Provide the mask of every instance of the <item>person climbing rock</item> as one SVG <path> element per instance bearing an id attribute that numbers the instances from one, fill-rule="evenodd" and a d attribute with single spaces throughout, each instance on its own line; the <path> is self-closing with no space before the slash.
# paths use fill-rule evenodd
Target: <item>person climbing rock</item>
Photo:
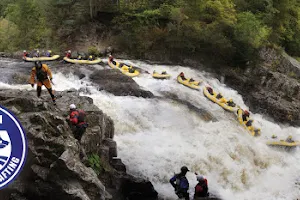
<path id="1" fill-rule="evenodd" d="M 70 110 L 68 118 L 67 118 L 71 125 L 72 125 L 74 137 L 79 141 L 80 141 L 88 126 L 88 125 L 85 121 L 85 114 L 83 110 L 77 110 L 75 104 L 72 104 L 69 106 Z"/>
<path id="2" fill-rule="evenodd" d="M 189 183 L 185 175 L 189 170 L 186 166 L 182 166 L 184 167 L 181 167 L 181 172 L 177 174 L 174 175 L 170 180 L 171 185 L 174 187 L 176 195 L 181 199 L 182 198 L 186 199 L 184 200 L 189 200 L 189 195 L 188 191 L 189 187 Z"/>
<path id="3" fill-rule="evenodd" d="M 51 97 L 54 104 L 56 104 L 56 97 L 53 93 L 52 87 L 51 85 L 52 77 L 52 73 L 48 66 L 46 64 L 42 64 L 41 61 L 37 61 L 36 60 L 35 65 L 32 69 L 31 73 L 30 82 L 30 83 L 33 88 L 36 81 L 37 83 L 37 96 L 39 97 L 41 96 L 42 86 L 44 85 L 47 89 Z M 50 77 L 50 81 L 49 79 Z"/>
<path id="4" fill-rule="evenodd" d="M 195 173 L 197 181 L 198 181 L 197 185 L 195 187 L 194 199 L 196 200 L 199 197 L 205 197 L 209 196 L 208 190 L 208 186 L 207 179 L 202 176 L 197 174 L 198 173 Z"/>

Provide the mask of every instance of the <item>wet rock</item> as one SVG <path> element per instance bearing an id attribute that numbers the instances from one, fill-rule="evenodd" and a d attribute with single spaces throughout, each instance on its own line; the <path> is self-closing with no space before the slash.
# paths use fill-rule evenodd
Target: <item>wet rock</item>
<path id="1" fill-rule="evenodd" d="M 122 178 L 121 190 L 123 195 L 129 200 L 142 200 L 140 199 L 147 200 L 153 200 L 158 198 L 158 194 L 154 189 L 152 183 L 148 181 L 142 180 L 137 179 L 130 176 L 128 176 Z"/>
<path id="2" fill-rule="evenodd" d="M 98 70 L 94 72 L 90 75 L 90 80 L 91 78 L 92 82 L 97 84 L 99 90 L 104 90 L 118 96 L 135 96 L 139 97 L 150 98 L 154 96 L 150 91 L 146 91 L 140 88 L 140 86 L 130 77 L 123 75 L 120 71 L 116 70 L 109 69 L 106 69 L 102 70 Z"/>

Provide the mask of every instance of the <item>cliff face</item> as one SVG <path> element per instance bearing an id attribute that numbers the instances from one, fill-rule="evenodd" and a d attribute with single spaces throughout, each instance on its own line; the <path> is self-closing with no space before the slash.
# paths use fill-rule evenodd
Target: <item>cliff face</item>
<path id="1" fill-rule="evenodd" d="M 239 91 L 245 99 L 251 111 L 264 114 L 272 118 L 279 123 L 287 123 L 296 126 L 300 126 L 300 117 L 299 113 L 300 109 L 300 64 L 296 60 L 281 52 L 276 51 L 272 49 L 263 49 L 260 55 L 263 61 L 260 66 L 248 68 L 246 71 L 232 70 L 223 70 L 223 74 L 225 75 L 225 83 Z"/>
<path id="2" fill-rule="evenodd" d="M 26 132 L 28 143 L 28 156 L 27 161 L 23 170 L 17 179 L 6 188 L 0 191 L 0 200 L 25 199 L 67 199 L 85 200 L 114 199 L 136 199 L 137 195 L 142 198 L 157 199 L 157 194 L 150 182 L 143 180 L 139 180 L 126 174 L 126 168 L 120 159 L 116 158 L 117 154 L 117 144 L 113 141 L 114 131 L 114 124 L 112 120 L 94 105 L 91 98 L 80 96 L 76 91 L 66 91 L 58 93 L 57 107 L 53 105 L 47 94 L 37 99 L 35 91 L 7 90 L 0 90 L 0 104 L 14 112 L 17 116 Z M 69 126 L 65 118 L 68 114 L 68 107 L 71 102 L 75 104 L 86 112 L 86 121 L 90 124 L 80 142 L 75 139 Z M 93 156 L 99 159 L 95 163 L 91 162 Z M 126 188 L 130 182 L 133 186 L 130 188 Z M 112 191 L 111 195 L 108 191 Z"/>

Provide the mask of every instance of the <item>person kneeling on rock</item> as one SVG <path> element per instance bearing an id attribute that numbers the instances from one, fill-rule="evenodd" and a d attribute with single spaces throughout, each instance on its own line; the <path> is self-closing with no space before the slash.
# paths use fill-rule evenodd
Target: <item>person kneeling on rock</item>
<path id="1" fill-rule="evenodd" d="M 202 176 L 197 174 L 198 173 L 195 173 L 197 181 L 198 181 L 197 185 L 195 187 L 195 191 L 194 198 L 195 200 L 199 197 L 205 197 L 209 196 L 208 188 L 207 179 Z"/>
<path id="2" fill-rule="evenodd" d="M 70 107 L 70 113 L 68 117 L 69 122 L 74 126 L 73 129 L 73 133 L 75 138 L 79 141 L 80 141 L 82 136 L 85 132 L 88 125 L 85 121 L 84 118 L 85 118 L 85 114 L 84 111 L 80 110 L 77 110 L 75 104 L 71 104 Z"/>

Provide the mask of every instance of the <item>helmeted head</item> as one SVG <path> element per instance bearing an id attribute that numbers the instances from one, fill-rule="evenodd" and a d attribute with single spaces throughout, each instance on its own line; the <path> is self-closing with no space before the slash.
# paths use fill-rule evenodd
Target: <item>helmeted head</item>
<path id="1" fill-rule="evenodd" d="M 90 55 L 89 58 L 92 58 L 92 55 Z"/>
<path id="2" fill-rule="evenodd" d="M 42 66 L 42 62 L 40 61 L 35 61 L 35 65 L 37 68 L 41 68 Z"/>
<path id="3" fill-rule="evenodd" d="M 247 116 L 249 116 L 249 112 L 246 110 L 244 110 L 244 114 Z"/>
<path id="4" fill-rule="evenodd" d="M 277 138 L 277 136 L 273 134 L 272 137 L 273 139 Z"/>
<path id="5" fill-rule="evenodd" d="M 186 166 L 182 166 L 181 169 L 181 173 L 186 174 L 189 170 Z"/>
<path id="6" fill-rule="evenodd" d="M 203 181 L 204 179 L 205 178 L 201 175 L 196 175 L 197 182 L 198 181 Z"/>
<path id="7" fill-rule="evenodd" d="M 76 109 L 76 105 L 74 104 L 72 104 L 69 106 L 70 110 L 75 110 Z"/>
<path id="8" fill-rule="evenodd" d="M 37 53 L 39 53 L 39 50 L 37 50 Z"/>
<path id="9" fill-rule="evenodd" d="M 165 69 L 163 72 L 162 70 L 162 73 L 166 73 Z"/>
<path id="10" fill-rule="evenodd" d="M 71 50 L 68 50 L 68 53 L 71 53 Z"/>
<path id="11" fill-rule="evenodd" d="M 23 53 L 27 52 L 25 51 L 27 50 L 23 50 Z"/>
<path id="12" fill-rule="evenodd" d="M 288 139 L 292 139 L 292 136 L 290 135 L 286 138 Z"/>
<path id="13" fill-rule="evenodd" d="M 233 102 L 233 99 L 230 99 L 229 102 Z"/>
<path id="14" fill-rule="evenodd" d="M 50 53 L 52 53 L 52 51 L 50 50 L 47 51 Z"/>

